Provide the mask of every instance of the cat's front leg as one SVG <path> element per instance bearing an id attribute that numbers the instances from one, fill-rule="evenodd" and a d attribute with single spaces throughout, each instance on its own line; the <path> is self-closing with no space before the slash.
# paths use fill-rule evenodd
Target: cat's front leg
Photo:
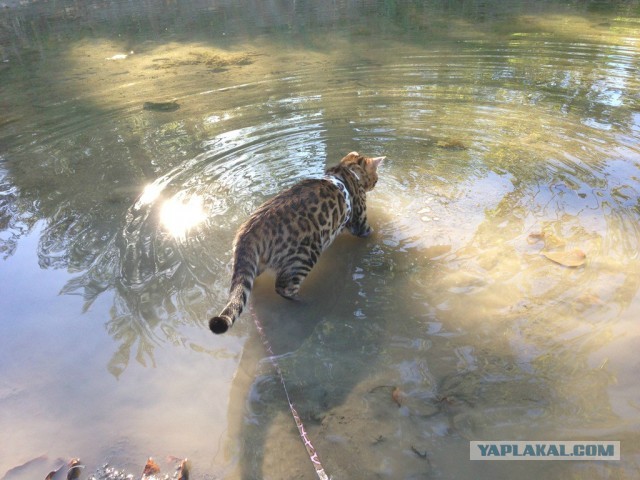
<path id="1" fill-rule="evenodd" d="M 353 236 L 362 237 L 368 237 L 373 231 L 368 222 L 368 218 L 366 204 L 366 198 L 363 190 L 360 197 L 354 199 L 353 209 L 350 220 L 347 224 L 347 227 Z"/>

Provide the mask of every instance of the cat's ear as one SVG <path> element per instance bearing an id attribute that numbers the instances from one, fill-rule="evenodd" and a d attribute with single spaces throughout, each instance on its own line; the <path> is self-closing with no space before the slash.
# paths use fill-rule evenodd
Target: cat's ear
<path id="1" fill-rule="evenodd" d="M 360 156 L 358 152 L 354 151 L 352 151 L 345 156 L 341 159 L 340 163 L 343 164 L 353 163 L 358 160 Z"/>
<path id="2" fill-rule="evenodd" d="M 380 164 L 386 157 L 384 156 L 379 157 L 371 158 L 371 164 L 375 167 L 373 168 L 377 168 Z"/>

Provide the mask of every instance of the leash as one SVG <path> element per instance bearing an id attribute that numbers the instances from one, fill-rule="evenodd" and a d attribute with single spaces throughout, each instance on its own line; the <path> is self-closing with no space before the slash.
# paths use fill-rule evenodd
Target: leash
<path id="1" fill-rule="evenodd" d="M 254 320 L 254 322 L 262 340 L 264 347 L 270 356 L 269 358 L 279 377 L 285 393 L 288 404 L 298 430 L 301 439 L 305 447 L 316 472 L 317 476 L 320 480 L 330 480 L 330 478 L 326 473 L 320 461 L 319 456 L 315 448 L 311 442 L 305 429 L 304 425 L 291 400 L 283 375 L 269 341 L 264 331 L 262 323 L 251 307 L 250 312 Z"/>

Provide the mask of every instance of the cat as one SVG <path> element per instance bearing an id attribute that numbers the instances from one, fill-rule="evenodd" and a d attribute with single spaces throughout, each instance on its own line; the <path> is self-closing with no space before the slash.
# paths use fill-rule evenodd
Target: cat
<path id="1" fill-rule="evenodd" d="M 224 333 L 232 326 L 245 307 L 256 277 L 268 268 L 276 272 L 276 293 L 288 299 L 295 299 L 302 283 L 322 253 L 345 227 L 355 236 L 365 237 L 373 233 L 366 216 L 366 192 L 372 190 L 378 181 L 377 168 L 385 157 L 368 158 L 351 151 L 336 166 L 326 169 L 324 178 L 303 180 L 262 204 L 237 231 L 233 246 L 233 270 L 228 303 L 219 315 L 210 319 L 209 328 L 216 334 Z"/>

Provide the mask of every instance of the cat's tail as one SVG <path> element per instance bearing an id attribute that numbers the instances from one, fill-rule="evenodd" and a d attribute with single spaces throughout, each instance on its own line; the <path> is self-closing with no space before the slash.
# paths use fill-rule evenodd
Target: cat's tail
<path id="1" fill-rule="evenodd" d="M 252 263 L 247 261 L 247 257 L 240 255 L 236 255 L 236 258 L 228 303 L 219 315 L 210 319 L 209 326 L 212 332 L 218 334 L 225 333 L 234 323 L 246 306 L 257 272 L 257 266 Z"/>

